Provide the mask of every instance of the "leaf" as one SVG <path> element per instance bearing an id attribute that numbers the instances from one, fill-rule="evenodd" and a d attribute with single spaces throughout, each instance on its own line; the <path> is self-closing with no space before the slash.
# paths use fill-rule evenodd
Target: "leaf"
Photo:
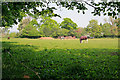
<path id="1" fill-rule="evenodd" d="M 84 10 L 83 12 L 82 10 L 83 14 L 85 14 Z"/>
<path id="2" fill-rule="evenodd" d="M 103 14 L 106 15 L 106 13 Z"/>
<path id="3" fill-rule="evenodd" d="M 108 12 L 108 16 L 112 16 L 112 13 Z"/>

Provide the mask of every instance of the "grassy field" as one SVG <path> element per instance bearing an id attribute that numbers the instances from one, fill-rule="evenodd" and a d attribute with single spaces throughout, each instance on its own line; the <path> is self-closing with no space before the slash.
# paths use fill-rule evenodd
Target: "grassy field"
<path id="1" fill-rule="evenodd" d="M 23 39 L 18 38 L 18 39 L 13 38 L 9 40 L 5 39 L 3 39 L 3 41 L 10 42 L 16 42 L 13 44 L 18 45 L 31 45 L 39 47 L 40 50 L 47 48 L 48 49 L 54 49 L 52 48 L 61 49 L 77 49 L 92 48 L 97 48 L 101 49 L 105 48 L 110 49 L 118 49 L 118 41 L 117 37 L 116 39 L 91 39 L 90 38 L 89 43 L 86 43 L 80 44 L 80 41 L 78 39 L 74 40 L 58 40 L 60 39 L 52 40 L 47 40 L 33 39 L 25 39 L 27 38 Z"/>
<path id="2" fill-rule="evenodd" d="M 2 58 L 2 64 L 3 74 L 3 78 L 23 78 L 24 75 L 28 75 L 31 78 L 46 79 L 46 80 L 50 79 L 57 80 L 75 79 L 96 78 L 100 79 L 101 78 L 111 79 L 112 78 L 120 78 L 118 77 L 119 69 L 119 63 L 118 59 L 119 55 L 118 50 L 118 40 L 117 38 L 113 39 L 89 39 L 88 43 L 82 43 L 81 45 L 78 39 L 74 40 L 50 40 L 30 39 L 12 38 L 9 40 L 3 38 L 2 41 L 2 53 L 3 51 Z M 38 75 L 35 74 L 34 71 L 38 73 Z M 27 69 L 26 67 L 27 65 Z"/>

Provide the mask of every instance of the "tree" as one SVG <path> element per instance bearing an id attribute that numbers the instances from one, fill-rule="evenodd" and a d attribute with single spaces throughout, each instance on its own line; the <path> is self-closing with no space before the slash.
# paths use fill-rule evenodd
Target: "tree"
<path id="1" fill-rule="evenodd" d="M 55 7 L 51 7 L 51 8 L 47 5 L 51 3 L 49 2 L 37 2 L 36 0 L 33 1 L 36 1 L 36 2 L 2 2 L 2 26 L 10 26 L 10 28 L 13 24 L 17 24 L 18 23 L 17 21 L 18 19 L 19 23 L 26 14 L 30 15 L 36 14 L 41 15 L 49 11 L 52 13 L 54 12 L 52 11 L 56 9 Z M 87 10 L 87 9 L 86 5 L 90 6 L 94 8 L 94 12 L 90 12 L 95 15 L 100 15 L 102 14 L 110 16 L 117 17 L 117 16 L 120 11 L 120 2 L 119 2 L 116 0 L 109 2 L 103 0 L 100 2 L 96 3 L 92 0 L 88 3 L 87 1 L 83 1 L 81 0 L 81 2 L 71 2 L 73 1 L 69 2 L 71 1 L 67 2 L 56 2 L 56 5 L 59 6 L 61 5 L 69 10 L 73 10 L 75 7 L 78 11 L 78 12 L 82 11 L 84 15 L 85 12 L 83 11 Z M 57 16 L 61 17 L 59 15 L 55 14 L 50 14 L 50 16 Z M 36 8 L 37 7 L 41 7 L 42 9 L 41 11 Z M 31 12 L 30 14 L 30 9 L 33 9 L 33 14 Z M 45 8 L 46 6 L 46 10 Z"/>
<path id="2" fill-rule="evenodd" d="M 17 30 L 18 29 L 20 31 L 22 31 L 23 30 L 25 26 L 27 26 L 30 22 L 31 21 L 30 18 L 25 18 L 27 19 L 23 19 L 18 26 Z"/>
<path id="3" fill-rule="evenodd" d="M 107 36 L 109 33 L 109 36 L 114 37 L 118 35 L 118 28 L 117 23 L 117 19 L 115 19 L 110 16 L 108 20 L 107 19 L 104 21 L 108 22 L 102 27 L 108 26 L 105 28 L 109 30 L 104 31 L 106 32 Z M 110 31 L 108 32 L 105 31 Z M 109 26 L 109 29 L 108 28 Z"/>
<path id="4" fill-rule="evenodd" d="M 63 20 L 60 25 L 61 27 L 62 28 L 70 30 L 75 29 L 77 28 L 77 24 L 73 22 L 70 18 L 64 18 L 64 22 Z"/>
<path id="5" fill-rule="evenodd" d="M 104 23 L 102 27 L 102 31 L 104 36 L 110 36 L 111 34 L 111 25 L 108 23 Z"/>
<path id="6" fill-rule="evenodd" d="M 100 37 L 102 32 L 102 28 L 99 24 L 98 26 L 98 21 L 96 20 L 92 20 L 90 21 L 89 22 L 89 23 L 87 27 L 87 32 L 90 33 L 90 36 L 95 37 Z"/>
<path id="7" fill-rule="evenodd" d="M 38 28 L 38 24 L 35 18 L 34 20 L 33 18 L 32 22 L 30 18 L 25 18 L 27 19 L 23 19 L 18 26 L 18 28 L 17 28 L 19 31 L 20 32 L 16 35 L 21 36 L 23 36 L 23 32 L 25 32 L 26 29 L 28 29 L 28 24 L 30 27 L 30 25 L 34 27 L 36 27 L 36 30 Z M 27 25 L 27 28 L 24 28 L 26 27 Z M 25 31 L 23 31 L 23 30 L 24 30 Z"/>
<path id="8" fill-rule="evenodd" d="M 118 27 L 116 26 L 112 26 L 111 29 L 111 33 L 113 37 L 118 36 Z"/>
<path id="9" fill-rule="evenodd" d="M 118 29 L 117 31 L 118 27 L 117 28 L 116 23 L 117 19 L 115 19 L 110 16 L 109 19 L 109 24 L 111 24 L 111 35 L 113 36 L 117 36 L 118 32 Z"/>
<path id="10" fill-rule="evenodd" d="M 81 36 L 85 36 L 87 34 L 86 29 L 87 28 L 78 27 L 80 28 L 77 28 L 75 32 L 78 34 L 76 36 L 80 38 Z"/>
<path id="11" fill-rule="evenodd" d="M 44 2 L 2 2 L 2 26 L 8 26 L 12 27 L 13 24 L 18 24 L 18 21 L 19 23 L 22 19 L 22 18 L 26 16 L 26 14 L 30 15 L 31 16 L 35 15 L 33 14 L 43 15 L 43 14 L 48 12 L 48 11 L 52 13 L 53 13 L 53 11 L 55 8 L 54 7 L 50 8 L 46 6 Z M 43 9 L 41 11 L 37 9 L 37 7 L 41 7 Z M 53 14 L 50 16 L 57 16 L 57 14 Z M 33 13 L 30 12 L 30 9 L 34 10 L 33 11 Z M 47 7 L 47 9 L 45 11 L 44 7 Z"/>
<path id="12" fill-rule="evenodd" d="M 77 34 L 75 30 L 76 29 L 71 29 L 73 30 L 69 30 L 68 35 L 71 36 L 77 36 Z"/>
<path id="13" fill-rule="evenodd" d="M 59 24 L 54 20 L 49 17 L 43 17 L 42 21 L 42 25 L 40 26 L 39 31 L 41 35 L 41 36 L 45 36 L 49 37 L 50 36 L 54 37 L 57 36 L 56 34 L 59 28 Z"/>
<path id="14" fill-rule="evenodd" d="M 118 35 L 120 38 L 120 19 L 119 17 L 116 21 L 116 25 L 118 28 Z"/>
<path id="15" fill-rule="evenodd" d="M 28 25 L 23 29 L 21 37 L 36 38 L 40 36 L 38 31 L 37 28 L 32 25 Z"/>
<path id="16" fill-rule="evenodd" d="M 22 20 L 18 26 L 18 28 L 17 28 L 19 31 L 20 32 L 16 35 L 20 36 L 22 33 L 22 31 L 30 22 L 31 21 L 30 18 L 25 18 L 27 19 L 22 19 Z"/>
<path id="17" fill-rule="evenodd" d="M 60 28 L 57 33 L 58 36 L 68 36 L 69 29 L 68 31 L 68 29 Z"/>
<path id="18" fill-rule="evenodd" d="M 8 27 L 0 27 L 0 34 L 2 34 L 2 37 L 8 37 L 10 30 L 8 30 Z"/>
<path id="19" fill-rule="evenodd" d="M 34 18 L 31 22 L 30 20 L 30 23 L 23 28 L 21 32 L 21 35 L 19 36 L 23 37 L 34 38 L 36 38 L 40 36 L 38 29 L 37 31 L 38 26 L 36 26 L 37 24 L 37 22 Z"/>

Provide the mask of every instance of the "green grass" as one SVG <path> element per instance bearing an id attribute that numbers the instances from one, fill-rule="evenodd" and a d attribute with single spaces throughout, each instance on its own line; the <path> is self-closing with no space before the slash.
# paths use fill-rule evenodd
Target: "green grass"
<path id="1" fill-rule="evenodd" d="M 119 64 L 118 60 L 119 56 L 118 49 L 118 40 L 117 38 L 113 39 L 91 39 L 87 42 L 89 43 L 84 43 L 80 44 L 79 40 L 49 40 L 31 39 L 27 39 L 13 38 L 9 40 L 8 40 L 4 38 L 2 42 L 2 52 L 3 52 L 2 56 L 2 60 L 3 78 L 23 78 L 24 75 L 28 75 L 32 78 L 38 78 L 32 71 L 26 68 L 22 65 L 19 63 L 22 63 L 26 65 L 33 70 L 39 73 L 39 75 L 42 80 L 45 79 L 47 80 L 50 79 L 56 80 L 57 79 L 61 80 L 72 79 L 94 78 L 98 79 L 103 78 L 109 79 L 114 78 L 120 78 L 118 77 L 119 69 Z M 12 55 L 11 57 L 8 53 L 11 53 Z"/>
<path id="2" fill-rule="evenodd" d="M 113 39 L 91 39 L 90 38 L 89 43 L 84 43 L 80 44 L 80 42 L 77 38 L 77 40 L 58 40 L 60 39 L 56 40 L 47 40 L 33 39 L 22 39 L 18 38 L 18 39 L 13 38 L 9 40 L 5 39 L 3 39 L 3 41 L 10 42 L 18 42 L 14 44 L 17 45 L 17 44 L 20 45 L 31 45 L 39 47 L 40 50 L 47 48 L 47 49 L 51 49 L 55 48 L 60 49 L 77 49 L 92 48 L 98 48 L 103 49 L 101 48 L 105 48 L 109 49 L 107 48 L 112 49 L 118 49 L 118 39 L 117 38 Z"/>

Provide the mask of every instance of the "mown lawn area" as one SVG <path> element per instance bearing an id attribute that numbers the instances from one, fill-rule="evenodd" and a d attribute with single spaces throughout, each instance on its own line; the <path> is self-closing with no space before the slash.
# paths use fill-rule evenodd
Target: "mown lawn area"
<path id="1" fill-rule="evenodd" d="M 80 44 L 79 40 L 48 40 L 32 39 L 12 38 L 9 40 L 8 40 L 4 38 L 2 40 L 2 73 L 3 78 L 23 78 L 25 74 L 26 75 L 27 75 L 31 78 L 45 80 L 63 80 L 74 79 L 72 80 L 81 79 L 85 79 L 89 78 L 96 79 L 101 79 L 103 78 L 108 79 L 115 78 L 119 78 L 119 59 L 118 61 L 120 53 L 118 53 L 118 40 L 117 38 L 113 39 L 89 39 L 88 43 L 84 43 Z M 37 72 L 40 77 L 37 76 L 33 71 Z M 26 65 L 27 67 L 27 68 L 25 67 Z"/>

